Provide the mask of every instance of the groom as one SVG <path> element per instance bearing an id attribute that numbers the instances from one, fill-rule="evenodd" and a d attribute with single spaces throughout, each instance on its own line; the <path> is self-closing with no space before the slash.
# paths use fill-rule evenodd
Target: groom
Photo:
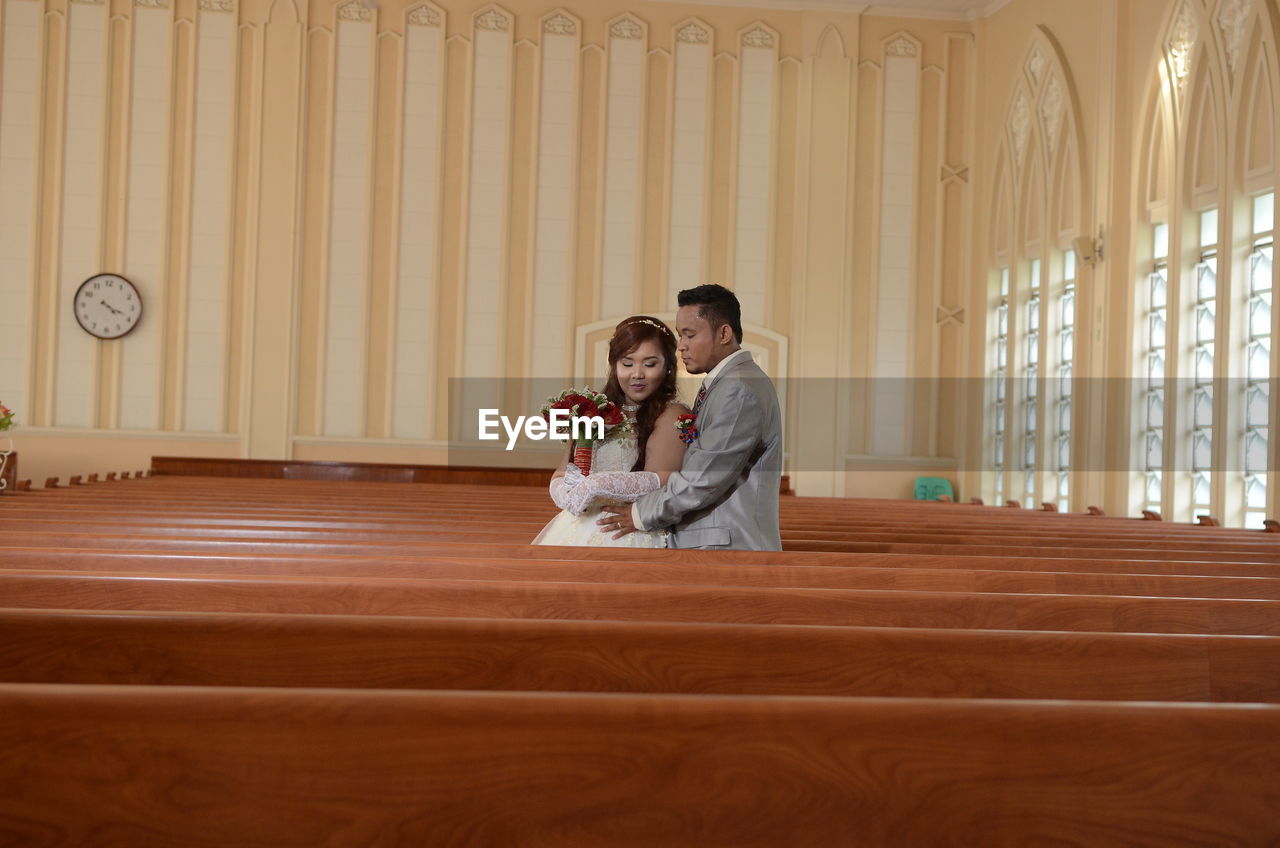
<path id="1" fill-rule="evenodd" d="M 678 351 L 689 374 L 706 374 L 694 406 L 698 435 L 685 454 L 681 470 L 671 474 L 665 486 L 639 499 L 630 507 L 605 507 L 600 523 L 617 538 L 637 530 L 671 529 L 671 548 L 781 550 L 778 509 L 782 459 L 781 417 L 775 387 L 742 346 L 740 305 L 735 295 L 723 286 L 708 284 L 679 292 L 676 323 L 679 337 Z"/>

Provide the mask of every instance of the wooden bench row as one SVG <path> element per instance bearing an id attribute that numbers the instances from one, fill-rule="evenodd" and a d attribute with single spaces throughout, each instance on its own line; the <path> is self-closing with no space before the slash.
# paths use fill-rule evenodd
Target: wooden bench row
<path id="1" fill-rule="evenodd" d="M 231 552 L 243 554 L 264 553 L 360 555 L 389 557 L 422 555 L 442 544 L 472 545 L 493 542 L 504 545 L 526 545 L 535 533 L 524 531 L 485 531 L 478 540 L 465 541 L 458 532 L 443 529 L 418 533 L 414 539 L 363 538 L 356 540 L 322 540 L 294 539 L 285 534 L 276 538 L 224 538 L 181 535 L 155 536 L 123 533 L 89 534 L 0 530 L 0 549 L 19 547 L 55 547 L 163 552 Z M 976 545 L 957 547 L 946 545 L 903 543 L 848 542 L 784 538 L 784 551 L 874 554 L 947 555 L 973 557 L 1062 558 L 1067 552 L 1050 545 L 1028 546 Z M 1277 566 L 1280 559 L 1269 553 L 1238 553 L 1188 550 L 1156 551 L 1105 546 L 1096 548 L 1078 547 L 1069 552 L 1072 557 L 1115 559 L 1144 562 L 1224 563 L 1234 567 Z"/>
<path id="2" fill-rule="evenodd" d="M 529 534 L 553 513 L 544 490 L 328 484 L 161 479 L 125 486 L 91 486 L 26 493 L 0 523 L 0 623 L 0 831 L 20 844 L 174 845 L 522 844 L 535 845 L 1269 844 L 1280 838 L 1274 812 L 1280 800 L 1280 555 L 1271 538 L 1200 527 L 1159 536 L 1138 522 L 931 504 L 905 505 L 899 518 L 880 503 L 787 501 L 783 521 L 790 551 L 768 553 L 528 547 Z"/>
<path id="3" fill-rule="evenodd" d="M 563 548 L 548 549 L 543 557 L 525 557 L 519 553 L 473 548 L 407 557 L 178 554 L 29 548 L 0 550 L 0 566 L 14 569 L 147 574 L 297 576 L 582 582 L 797 588 L 900 590 L 947 592 L 1066 594 L 1280 600 L 1280 575 L 1251 577 L 1142 573 L 1143 564 L 1132 563 L 1132 570 L 1052 570 L 1070 568 L 1070 561 L 1010 562 L 998 558 L 932 561 L 902 555 L 834 557 L 836 562 L 820 565 L 795 563 L 791 554 L 770 562 L 728 562 L 709 568 L 689 554 L 629 561 L 553 558 Z"/>
<path id="4" fill-rule="evenodd" d="M 261 689 L 0 684 L 1 818 L 14 844 L 243 845 L 303 846 L 482 845 L 563 846 L 804 846 L 951 844 L 995 846 L 1038 844 L 1268 845 L 1280 838 L 1280 707 L 1249 705 L 1105 704 L 1090 702 L 442 692 L 314 689 Z"/>
<path id="5" fill-rule="evenodd" d="M 802 523 L 789 519 L 784 534 L 791 547 L 799 545 L 847 548 L 857 545 L 917 545 L 922 541 L 943 548 L 973 547 L 984 553 L 997 546 L 1008 547 L 1013 538 L 1027 546 L 1049 547 L 1076 546 L 1088 551 L 1110 546 L 1133 550 L 1201 551 L 1216 558 L 1221 550 L 1274 557 L 1274 548 L 1263 533 L 1241 536 L 1237 533 L 1186 535 L 1121 533 L 1108 526 L 1086 534 L 1053 527 L 1034 533 L 1025 528 L 1011 538 L 1008 529 L 951 528 L 953 532 L 941 525 L 922 535 L 917 522 L 900 521 L 898 531 L 889 526 L 861 528 L 851 525 L 840 530 L 836 521 Z M 351 498 L 328 502 L 328 517 L 335 523 L 377 525 L 391 530 L 424 533 L 464 529 L 467 522 L 476 534 L 497 532 L 525 541 L 555 512 L 541 491 L 506 490 L 498 501 L 451 506 L 427 502 L 412 504 L 399 498 L 396 515 L 386 507 L 353 502 Z M 181 502 L 191 511 L 191 491 L 166 491 L 164 487 L 130 486 L 129 491 L 149 490 L 148 499 L 132 502 L 106 497 L 94 489 L 72 501 L 59 497 L 56 514 L 51 500 L 43 512 L 24 498 L 24 509 L 2 517 L 6 528 L 45 520 L 62 529 L 69 525 L 65 510 L 91 504 L 99 521 L 115 521 L 118 531 L 150 522 L 163 527 L 166 506 Z M 298 512 L 316 510 L 309 518 L 312 528 L 323 513 L 319 502 L 298 502 L 296 494 L 283 498 L 281 489 L 271 497 L 277 507 L 274 513 L 263 503 L 200 490 L 208 500 L 205 511 L 176 518 L 178 524 L 213 522 L 234 523 L 237 519 L 268 523 L 274 520 L 288 525 L 290 520 L 278 512 L 281 502 L 290 504 L 295 526 L 306 521 Z M 923 505 L 902 509 L 903 514 L 923 515 L 938 512 Z M 505 525 L 495 527 L 495 515 L 503 515 Z M 474 497 L 498 497 L 492 492 L 479 492 Z"/>
<path id="6" fill-rule="evenodd" d="M 335 534 L 369 532 L 403 535 L 442 527 L 460 529 L 466 526 L 480 533 L 494 526 L 493 510 L 432 508 L 391 516 L 371 511 L 363 514 L 348 509 L 319 523 L 316 516 L 299 512 L 289 515 L 265 515 L 254 505 L 239 505 L 233 510 L 190 512 L 184 514 L 160 513 L 136 507 L 97 501 L 68 516 L 66 503 L 61 508 L 25 506 L 7 509 L 0 517 L 0 527 L 36 530 L 51 529 L 84 532 L 193 532 L 213 530 L 229 533 L 269 530 Z M 1099 527 L 1087 533 L 1065 529 L 1037 532 L 1008 529 L 953 528 L 930 524 L 929 541 L 936 544 L 966 545 L 1028 540 L 1067 547 L 1107 544 L 1128 548 L 1274 553 L 1276 546 L 1262 535 L 1167 536 L 1155 534 L 1122 533 Z M 879 542 L 919 541 L 920 531 L 905 524 L 865 526 L 812 522 L 788 522 L 787 535 Z M 525 532 L 540 529 L 547 515 L 541 508 L 521 513 L 513 503 L 502 512 L 504 522 Z"/>
<path id="7" fill-rule="evenodd" d="M 372 526 L 362 529 L 309 525 L 273 524 L 264 520 L 257 526 L 240 526 L 211 519 L 175 524 L 128 519 L 29 521 L 14 517 L 0 523 L 0 547 L 41 545 L 51 540 L 73 547 L 101 546 L 121 549 L 172 548 L 190 543 L 192 550 L 201 550 L 201 539 L 215 539 L 231 549 L 266 552 L 272 543 L 292 544 L 298 552 L 328 545 L 336 552 L 358 551 L 361 546 L 395 556 L 395 549 L 461 541 L 459 537 L 511 545 L 525 545 L 541 527 L 541 523 L 508 521 L 499 526 L 484 520 L 445 519 L 396 528 Z M 887 553 L 992 557 L 1118 559 L 1158 561 L 1277 563 L 1280 557 L 1274 546 L 1255 544 L 1220 544 L 1108 540 L 1079 535 L 1068 545 L 1059 540 L 1021 539 L 1019 544 L 991 539 L 949 540 L 935 536 L 903 534 L 895 537 L 861 537 L 851 534 L 809 531 L 783 532 L 784 548 L 789 551 L 848 553 Z"/>
<path id="8" fill-rule="evenodd" d="M 1229 702 L 1280 702 L 1280 637 L 1262 637 L 641 622 L 175 612 L 145 612 L 0 609 L 0 682 L 99 684 L 765 695 Z"/>
<path id="9" fill-rule="evenodd" d="M 6 606 L 23 608 L 486 617 L 589 620 L 694 622 L 1112 632 L 1280 635 L 1280 601 L 1190 598 L 815 589 L 482 580 L 231 576 L 142 573 L 133 575 L 7 570 L 0 572 L 0 595 Z"/>

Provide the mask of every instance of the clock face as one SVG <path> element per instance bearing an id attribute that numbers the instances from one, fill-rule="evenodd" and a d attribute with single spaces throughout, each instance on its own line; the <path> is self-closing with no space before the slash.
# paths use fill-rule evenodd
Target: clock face
<path id="1" fill-rule="evenodd" d="M 140 295 L 136 287 L 124 277 L 116 274 L 98 274 L 85 281 L 77 291 L 73 306 L 76 318 L 82 328 L 90 334 L 103 339 L 113 339 L 122 337 L 134 329 L 141 317 L 143 309 Z"/>

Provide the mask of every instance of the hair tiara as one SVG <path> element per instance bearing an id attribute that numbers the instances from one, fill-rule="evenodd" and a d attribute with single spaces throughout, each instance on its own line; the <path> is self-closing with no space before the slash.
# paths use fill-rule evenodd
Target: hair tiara
<path id="1" fill-rule="evenodd" d="M 648 318 L 639 318 L 634 320 L 628 321 L 622 324 L 619 328 L 629 326 L 635 324 L 645 324 L 660 329 L 670 336 L 674 338 L 674 333 L 669 327 L 662 323 Z"/>

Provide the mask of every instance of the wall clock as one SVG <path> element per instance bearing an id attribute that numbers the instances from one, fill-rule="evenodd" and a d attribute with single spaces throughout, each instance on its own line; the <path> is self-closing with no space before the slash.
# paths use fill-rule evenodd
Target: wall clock
<path id="1" fill-rule="evenodd" d="M 121 275 L 105 273 L 94 275 L 81 284 L 74 298 L 73 307 L 76 319 L 85 331 L 100 339 L 115 339 L 125 336 L 136 327 L 142 315 L 143 309 L 141 296 L 134 284 Z"/>

